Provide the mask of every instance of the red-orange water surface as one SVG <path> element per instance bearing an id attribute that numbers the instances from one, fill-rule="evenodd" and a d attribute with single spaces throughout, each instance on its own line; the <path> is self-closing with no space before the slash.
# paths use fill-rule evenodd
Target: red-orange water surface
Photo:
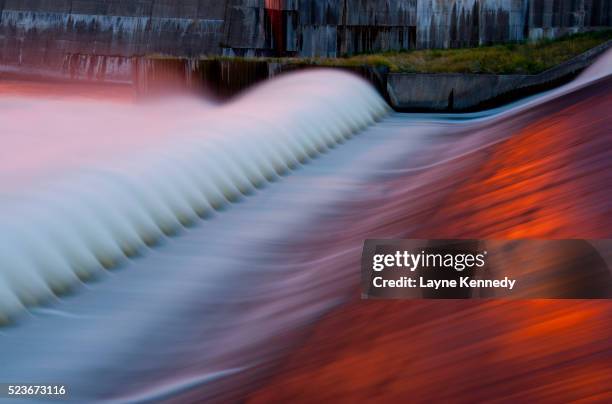
<path id="1" fill-rule="evenodd" d="M 326 316 L 301 346 L 290 355 L 273 378 L 251 396 L 251 402 L 359 402 L 364 401 L 389 402 L 403 401 L 416 402 L 612 402 L 612 303 L 608 301 L 556 301 L 534 300 L 512 301 L 359 301 L 356 287 L 352 302 Z M 501 123 L 470 129 L 484 134 L 497 132 L 512 135 L 507 140 L 422 172 L 409 171 L 371 189 L 374 195 L 385 189 L 400 189 L 391 200 L 381 197 L 376 207 L 359 205 L 345 219 L 345 234 L 365 233 L 373 237 L 394 235 L 412 238 L 611 238 L 612 154 L 612 79 L 586 91 L 582 91 Z"/>
<path id="2" fill-rule="evenodd" d="M 260 375 L 250 399 L 255 402 L 298 401 L 433 401 L 464 402 L 485 401 L 540 402 L 581 401 L 610 402 L 612 379 L 612 305 L 605 301 L 360 301 L 358 288 L 359 250 L 365 238 L 389 237 L 426 238 L 611 237 L 610 204 L 612 149 L 611 126 L 612 82 L 609 78 L 593 86 L 504 119 L 440 129 L 449 142 L 434 142 L 422 156 L 408 156 L 396 172 L 381 174 L 380 180 L 365 183 L 362 197 L 339 201 L 342 206 L 321 212 L 311 226 L 299 226 L 287 240 L 265 242 L 273 258 L 258 267 L 277 265 L 273 269 L 304 281 L 304 288 L 288 287 L 277 274 L 256 274 L 252 278 L 265 278 L 263 300 L 239 300 L 240 289 L 222 300 L 219 311 L 230 319 L 232 299 L 246 314 L 233 319 L 241 325 L 218 338 L 230 348 L 232 340 L 249 340 L 270 325 L 270 320 L 285 321 L 295 312 L 311 310 L 313 302 L 329 296 L 350 301 L 327 315 L 306 332 L 296 325 L 284 327 L 272 337 L 238 351 L 227 348 L 221 362 L 208 361 L 205 354 L 216 349 L 206 328 L 200 335 L 182 331 L 198 321 L 172 313 L 153 322 L 165 333 L 147 326 L 145 339 L 125 339 L 125 352 L 132 368 L 116 361 L 100 372 L 120 380 L 129 374 L 135 381 L 145 372 L 154 382 L 181 372 L 196 354 L 172 359 L 172 347 L 182 347 L 183 337 L 202 344 L 202 367 L 235 368 L 241 355 L 265 367 L 277 356 L 276 346 L 292 346 L 268 380 Z M 220 391 L 238 391 L 241 399 L 245 387 L 229 379 L 202 386 L 208 396 L 197 389 L 186 394 L 193 403 Z M 43 93 L 77 105 L 91 94 L 87 89 L 66 95 L 62 86 L 50 85 Z M 149 141 L 161 129 L 145 116 L 140 121 L 145 127 L 129 139 Z M 12 162 L 21 170 L 45 160 L 45 148 L 31 161 L 8 155 L 0 165 Z M 182 299 L 187 281 L 171 301 L 183 304 L 202 318 L 208 307 Z M 242 229 L 262 233 L 267 217 L 248 223 Z M 151 335 L 159 337 L 161 350 L 141 350 Z M 13 89 L 17 95 L 29 92 L 37 98 L 39 89 L 18 84 Z M 297 300 L 288 305 L 285 294 L 310 295 L 311 299 Z M 113 103 L 113 109 L 123 117 L 125 103 Z M 74 143 L 58 147 L 72 156 Z M 150 368 L 133 358 L 140 352 Z M 45 119 L 54 119 L 53 110 L 46 110 Z M 333 287 L 323 288 L 320 283 L 335 283 Z M 117 136 L 107 145 L 118 145 Z M 228 324 L 215 317 L 220 327 Z M 76 325 L 87 321 L 76 317 Z M 308 272 L 315 267 L 327 270 Z M 99 372 L 97 363 L 90 367 Z"/>

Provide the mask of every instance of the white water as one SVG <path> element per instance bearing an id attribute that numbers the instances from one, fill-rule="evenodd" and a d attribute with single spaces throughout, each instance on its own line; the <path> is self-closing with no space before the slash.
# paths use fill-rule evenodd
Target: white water
<path id="1" fill-rule="evenodd" d="M 574 84 L 493 112 L 456 116 L 396 114 L 294 171 L 274 185 L 258 190 L 251 186 L 252 196 L 181 231 L 180 237 L 166 238 L 155 248 L 142 247 L 143 256 L 125 260 L 122 270 L 105 271 L 96 263 L 101 281 L 85 284 L 78 294 L 55 300 L 50 305 L 29 310 L 18 325 L 0 330 L 0 357 L 6 366 L 0 366 L 0 380 L 68 384 L 74 402 L 106 401 L 135 402 L 160 400 L 194 388 L 202 389 L 200 399 L 215 397 L 220 389 L 240 390 L 241 384 L 219 388 L 214 382 L 269 363 L 290 343 L 293 331 L 310 323 L 346 297 L 347 279 L 355 278 L 359 268 L 343 266 L 347 257 L 360 256 L 360 241 L 322 257 L 310 246 L 297 251 L 287 249 L 329 216 L 338 215 L 337 204 L 353 200 L 367 200 L 368 184 L 394 169 L 399 161 L 417 161 L 454 126 L 469 127 L 484 120 L 497 121 L 573 90 Z M 124 158 L 156 152 L 177 140 L 173 134 L 182 133 L 190 140 L 193 121 L 158 129 L 159 120 L 151 117 L 153 138 L 133 139 L 121 149 L 121 157 L 115 154 L 112 140 L 96 153 L 80 156 L 90 149 L 88 142 L 68 153 L 58 151 L 46 166 L 63 167 L 50 173 L 28 161 L 19 166 L 30 174 L 11 187 L 13 193 L 64 175 L 92 160 L 95 166 L 111 164 L 110 170 L 118 180 L 129 167 Z M 294 105 L 318 105 L 328 97 L 355 98 L 346 87 L 336 87 L 336 79 L 321 88 L 306 84 L 308 102 L 284 85 L 278 87 L 278 101 L 254 97 L 262 88 L 238 101 L 243 107 L 224 117 L 236 131 L 225 133 L 229 136 L 279 124 L 293 134 L 295 122 L 314 128 L 326 125 L 316 115 L 301 121 Z M 145 177 L 170 189 L 158 196 L 169 211 L 177 201 L 163 199 L 189 188 L 182 181 L 177 185 L 162 183 L 162 178 Z M 172 181 L 189 178 L 176 175 L 171 164 L 155 172 Z M 172 112 L 181 121 L 194 112 L 186 106 Z M 284 122 L 278 113 L 292 110 L 296 115 Z M 202 122 L 224 126 L 203 112 Z M 252 147 L 246 149 L 232 158 L 248 158 Z M 167 107 L 149 107 L 159 115 Z M 131 164 L 136 167 L 147 160 L 136 159 Z M 89 182 L 82 186 L 93 193 Z M 388 189 L 391 199 L 396 190 Z M 204 110 L 212 106 L 195 106 Z M 88 204 L 98 202 L 90 197 Z"/>
<path id="2" fill-rule="evenodd" d="M 195 101 L 172 102 L 165 105 L 139 106 L 98 102 L 83 104 L 63 101 L 3 100 L 3 145 L 0 172 L 2 195 L 0 211 L 0 319 L 7 319 L 28 307 L 44 302 L 132 256 L 169 235 L 275 181 L 321 153 L 345 141 L 387 113 L 388 109 L 381 97 L 365 82 L 351 75 L 330 71 L 316 71 L 286 76 L 257 88 L 225 106 L 200 105 Z"/>

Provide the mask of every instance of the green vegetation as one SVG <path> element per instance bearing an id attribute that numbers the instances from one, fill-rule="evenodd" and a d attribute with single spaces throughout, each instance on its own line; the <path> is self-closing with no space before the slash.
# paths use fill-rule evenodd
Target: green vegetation
<path id="1" fill-rule="evenodd" d="M 607 30 L 566 36 L 555 40 L 545 40 L 534 43 L 525 42 L 473 48 L 434 50 L 420 50 L 361 55 L 344 58 L 330 59 L 313 58 L 309 59 L 295 58 L 280 59 L 284 62 L 330 66 L 385 66 L 394 72 L 435 73 L 486 73 L 509 74 L 536 74 L 570 59 L 600 44 L 612 39 L 612 30 Z"/>
<path id="2" fill-rule="evenodd" d="M 410 50 L 359 55 L 336 58 L 304 58 L 296 57 L 274 58 L 260 58 L 219 56 L 202 58 L 202 60 L 215 60 L 241 62 L 274 62 L 300 65 L 346 67 L 371 66 L 387 67 L 393 72 L 422 73 L 480 73 L 503 74 L 537 74 L 562 63 L 586 51 L 612 39 L 612 30 L 602 30 L 565 36 L 554 40 L 547 39 L 536 42 L 521 42 L 498 45 L 456 49 Z M 155 54 L 146 56 L 153 59 L 178 60 L 182 58 Z"/>

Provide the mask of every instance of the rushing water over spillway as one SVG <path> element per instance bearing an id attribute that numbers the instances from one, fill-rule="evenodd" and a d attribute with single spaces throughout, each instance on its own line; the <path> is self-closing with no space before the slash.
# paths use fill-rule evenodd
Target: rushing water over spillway
<path id="1" fill-rule="evenodd" d="M 161 111 L 160 106 L 139 108 L 109 104 L 32 103 L 24 105 L 25 115 L 38 117 L 33 125 L 9 108 L 14 126 L 8 128 L 3 171 L 8 174 L 3 182 L 7 193 L 3 209 L 3 259 L 8 267 L 2 285 L 0 311 L 6 317 L 24 305 L 34 304 L 68 288 L 79 279 L 86 279 L 155 243 L 164 235 L 168 235 L 276 180 L 310 159 L 346 140 L 384 114 L 387 109 L 380 97 L 365 83 L 355 78 L 332 72 L 318 72 L 286 77 L 250 93 L 227 106 L 211 108 L 178 101 Z M 295 94 L 295 98 L 285 98 L 284 93 Z"/>
<path id="2" fill-rule="evenodd" d="M 127 402 L 177 398 L 197 390 L 199 399 L 219 400 L 237 397 L 253 388 L 273 367 L 280 356 L 298 341 L 306 328 L 334 307 L 354 295 L 362 244 L 365 238 L 402 236 L 428 228 L 427 215 L 431 206 L 442 206 L 457 177 L 472 175 L 483 152 L 540 122 L 554 108 L 567 108 L 572 103 L 583 112 L 611 87 L 609 55 L 576 82 L 555 91 L 498 110 L 457 116 L 389 114 L 383 100 L 364 82 L 348 74 L 324 71 L 289 74 L 255 89 L 228 104 L 219 105 L 183 98 L 143 105 L 98 100 L 44 99 L 13 95 L 0 98 L 3 146 L 0 161 L 0 317 L 14 322 L 0 330 L 1 380 L 67 384 L 73 401 L 112 400 Z M 582 122 L 592 134 L 609 132 L 609 120 Z"/>

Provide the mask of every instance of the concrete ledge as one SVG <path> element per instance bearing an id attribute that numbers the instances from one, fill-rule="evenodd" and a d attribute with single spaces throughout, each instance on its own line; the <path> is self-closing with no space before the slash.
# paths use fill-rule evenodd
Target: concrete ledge
<path id="1" fill-rule="evenodd" d="M 22 66 L 0 65 L 0 77 L 19 75 L 53 79 L 64 79 L 131 84 L 142 94 L 154 92 L 169 87 L 199 91 L 221 99 L 227 99 L 262 81 L 286 72 L 316 67 L 312 65 L 236 59 L 205 60 L 182 58 L 165 58 L 101 56 L 82 54 L 66 54 L 59 66 L 29 68 Z M 575 57 L 562 64 L 536 75 L 452 74 L 389 73 L 388 69 L 368 66 L 336 67 L 354 73 L 369 81 L 396 111 L 466 111 L 490 108 L 554 87 L 569 81 L 590 64 L 601 54 L 612 47 L 612 39 Z"/>
<path id="2" fill-rule="evenodd" d="M 389 73 L 387 79 L 387 98 L 393 108 L 399 111 L 432 110 L 465 110 L 474 109 L 502 98 L 506 101 L 519 98 L 533 92 L 542 90 L 549 86 L 554 86 L 570 80 L 590 64 L 600 55 L 612 46 L 612 40 L 587 51 L 562 64 L 536 75 L 516 75 L 470 74 L 455 73 L 441 74 L 402 73 Z"/>

